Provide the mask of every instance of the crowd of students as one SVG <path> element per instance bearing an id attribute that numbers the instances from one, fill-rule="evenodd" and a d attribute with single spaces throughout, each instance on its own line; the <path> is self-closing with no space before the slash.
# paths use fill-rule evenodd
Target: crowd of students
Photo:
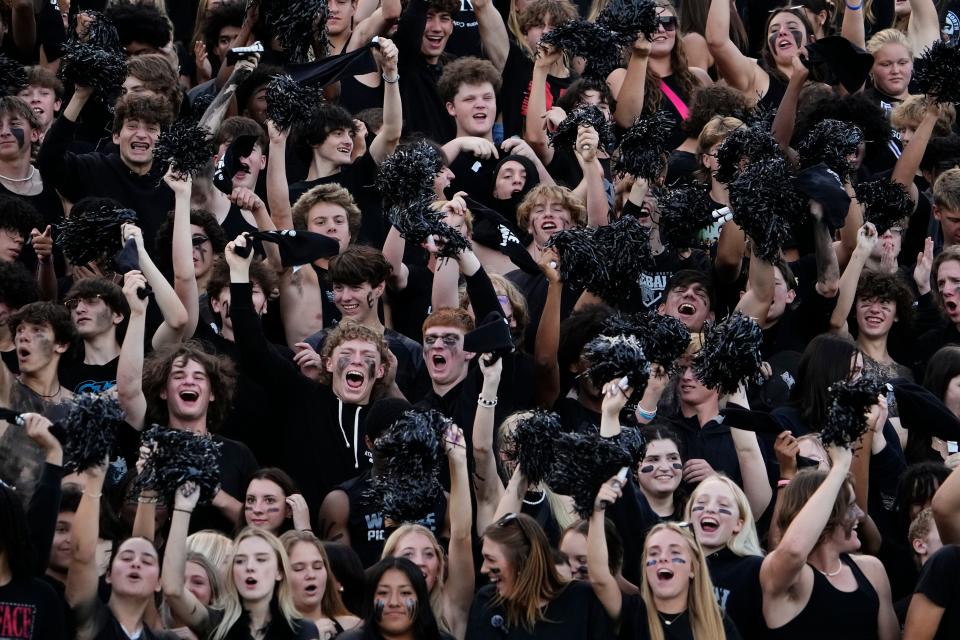
<path id="1" fill-rule="evenodd" d="M 0 53 L 25 68 L 27 87 L 0 96 L 0 358 L 0 533 L 0 639 L 271 638 L 437 638 L 939 639 L 960 637 L 960 141 L 955 105 L 918 93 L 913 64 L 936 41 L 954 42 L 959 24 L 953 3 L 929 0 L 797 1 L 655 0 L 657 32 L 623 47 L 616 70 L 599 78 L 591 62 L 540 40 L 569 20 L 597 20 L 607 0 L 342 0 L 289 2 L 290 11 L 316 11 L 306 64 L 282 48 L 273 0 L 9 0 L 0 7 Z M 863 135 L 841 184 L 850 202 L 841 226 L 832 227 L 817 201 L 772 260 L 739 225 L 717 154 L 729 134 L 754 124 L 765 119 L 788 162 L 817 123 L 830 119 L 856 126 Z M 513 450 L 515 430 L 539 410 L 553 411 L 564 431 L 618 438 L 624 428 L 640 429 L 645 446 L 639 464 L 601 485 L 589 518 L 545 479 L 527 480 Z M 434 410 L 451 421 L 443 436 L 442 491 L 417 522 L 389 518 L 375 496 L 386 472 L 376 442 L 411 411 Z M 649 230 L 650 263 L 628 275 L 641 294 L 604 298 L 571 282 L 550 239 L 560 231 L 604 226 L 631 215 Z M 670 315 L 690 330 L 690 349 L 674 362 L 654 364 L 638 392 L 619 379 L 593 385 L 584 349 L 619 312 Z M 702 383 L 693 361 L 710 325 L 737 311 L 752 317 L 762 329 L 761 375 L 730 394 Z M 192 432 L 217 442 L 220 486 L 209 501 L 192 481 L 171 489 L 138 480 L 152 452 L 140 436 L 151 425 Z M 573 145 L 553 144 L 553 134 L 576 111 L 593 105 L 620 137 L 642 116 L 661 112 L 667 149 L 662 175 L 653 180 L 619 171 L 605 131 L 580 123 Z M 114 396 L 125 414 L 114 454 L 71 474 L 56 425 L 84 393 Z M 96 86 L 64 85 L 56 73 L 69 46 L 112 24 L 125 54 L 127 75 L 115 104 Z M 435 237 L 413 243 L 390 220 L 409 185 L 389 181 L 425 157 L 436 166 L 425 178 L 443 222 L 469 241 L 456 253 Z M 135 268 L 120 269 L 109 259 L 75 265 L 64 253 L 64 221 L 103 208 L 135 211 L 115 240 L 135 255 Z M 323 91 L 324 101 L 283 127 L 268 118 L 277 75 L 355 51 L 359 57 Z M 891 390 L 867 410 L 867 432 L 851 447 L 824 445 L 819 436 L 830 414 L 832 385 L 864 375 L 879 377 Z M 673 189 L 694 183 L 707 190 L 716 221 L 683 247 L 661 234 L 660 207 Z M 154 153 L 160 133 L 178 121 L 197 121 L 209 130 L 215 152 L 197 176 L 173 171 Z M 856 186 L 880 177 L 902 186 L 913 213 L 880 230 L 865 217 Z M 326 257 L 290 258 L 253 234 L 311 232 L 335 240 Z M 490 322 L 509 324 L 514 350 L 471 353 L 464 337 Z M 848 54 L 824 68 L 810 63 L 812 44 L 842 41 Z M 855 63 L 870 71 L 848 87 Z M 224 157 L 236 167 L 223 184 Z"/>

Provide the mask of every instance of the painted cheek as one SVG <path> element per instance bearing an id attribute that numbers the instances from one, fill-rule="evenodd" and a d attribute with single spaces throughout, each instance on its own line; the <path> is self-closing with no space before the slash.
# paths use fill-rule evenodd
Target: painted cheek
<path id="1" fill-rule="evenodd" d="M 683 466 L 682 464 L 678 462 L 674 462 L 672 465 L 672 468 L 676 470 L 682 470 Z"/>
<path id="2" fill-rule="evenodd" d="M 386 604 L 384 600 L 380 599 L 376 599 L 374 605 L 374 618 L 378 621 L 382 620 L 383 614 Z"/>
<path id="3" fill-rule="evenodd" d="M 671 562 L 675 564 L 687 564 L 687 561 L 683 558 L 677 557 L 671 558 Z"/>
<path id="4" fill-rule="evenodd" d="M 17 139 L 18 147 L 22 148 L 24 144 L 25 138 L 24 129 L 17 127 L 11 127 L 10 130 L 11 134 Z"/>
<path id="5" fill-rule="evenodd" d="M 803 33 L 798 30 L 789 30 L 794 39 L 797 47 L 800 49 L 803 38 Z"/>
<path id="6" fill-rule="evenodd" d="M 337 360 L 336 367 L 337 373 L 341 372 L 346 369 L 349 364 L 350 360 L 349 356 L 340 356 Z"/>
<path id="7" fill-rule="evenodd" d="M 646 465 L 640 468 L 640 473 L 644 474 L 648 474 L 654 471 L 654 465 Z"/>

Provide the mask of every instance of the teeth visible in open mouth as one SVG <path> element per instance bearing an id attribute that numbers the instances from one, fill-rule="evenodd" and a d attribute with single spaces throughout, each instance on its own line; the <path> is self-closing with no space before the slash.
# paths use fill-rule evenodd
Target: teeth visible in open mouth
<path id="1" fill-rule="evenodd" d="M 438 366 L 443 366 L 446 362 L 445 357 L 441 355 L 434 355 L 432 359 L 433 359 L 433 363 Z"/>
<path id="2" fill-rule="evenodd" d="M 544 231 L 551 231 L 556 229 L 557 227 L 556 223 L 551 221 L 548 221 L 543 223 L 542 228 Z"/>
<path id="3" fill-rule="evenodd" d="M 199 393 L 191 390 L 187 390 L 180 392 L 179 397 L 184 400 L 192 402 L 199 398 Z"/>
<path id="4" fill-rule="evenodd" d="M 696 312 L 696 308 L 692 304 L 688 303 L 681 303 L 678 308 L 678 312 L 683 315 L 692 315 Z"/>
<path id="5" fill-rule="evenodd" d="M 349 371 L 345 373 L 345 379 L 349 387 L 358 388 L 363 384 L 364 380 L 364 375 L 357 371 Z"/>
<path id="6" fill-rule="evenodd" d="M 660 580 L 667 580 L 671 579 L 674 575 L 673 571 L 669 569 L 664 567 L 657 570 L 657 578 Z"/>
<path id="7" fill-rule="evenodd" d="M 337 146 L 337 151 L 341 153 L 350 153 L 351 149 L 350 147 L 344 146 L 339 146 L 338 148 Z"/>
<path id="8" fill-rule="evenodd" d="M 719 527 L 719 522 L 712 518 L 703 518 L 700 523 L 702 529 L 706 532 L 712 532 L 716 531 Z"/>

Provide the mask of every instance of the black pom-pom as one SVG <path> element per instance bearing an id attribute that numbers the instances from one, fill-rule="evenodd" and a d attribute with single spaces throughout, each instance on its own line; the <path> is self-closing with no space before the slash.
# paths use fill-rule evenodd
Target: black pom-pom
<path id="1" fill-rule="evenodd" d="M 196 122 L 200 121 L 207 110 L 212 103 L 216 96 L 211 93 L 205 93 L 197 96 L 193 99 L 190 105 L 190 119 Z"/>
<path id="2" fill-rule="evenodd" d="M 830 386 L 831 404 L 819 437 L 825 446 L 851 447 L 861 437 L 868 427 L 866 414 L 870 407 L 877 403 L 877 398 L 886 388 L 883 382 L 870 374 L 866 374 L 854 381 L 841 380 Z"/>
<path id="3" fill-rule="evenodd" d="M 195 176 L 203 172 L 215 153 L 209 130 L 205 127 L 191 121 L 178 121 L 161 133 L 156 143 L 154 151 L 154 157 L 158 162 L 171 167 L 174 172 L 183 175 Z"/>
<path id="4" fill-rule="evenodd" d="M 756 380 L 761 368 L 761 358 L 760 349 L 764 335 L 757 322 L 745 315 L 738 312 L 730 316 L 720 323 L 708 325 L 702 348 L 695 357 L 694 368 L 696 375 L 705 386 L 718 389 L 721 394 L 734 393 L 742 382 Z"/>
<path id="5" fill-rule="evenodd" d="M 74 397 L 70 404 L 69 410 L 62 423 L 66 434 L 66 441 L 64 445 L 64 469 L 67 473 L 78 472 L 103 464 L 104 460 L 115 453 L 117 430 L 125 422 L 125 415 L 116 397 L 109 394 L 84 393 Z"/>
<path id="6" fill-rule="evenodd" d="M 2 91 L 2 95 L 11 95 L 16 96 L 21 90 L 27 86 L 28 80 L 24 66 L 18 62 L 4 55 L 0 54 L 0 91 Z"/>
<path id="7" fill-rule="evenodd" d="M 457 230 L 445 223 L 443 212 L 433 207 L 435 197 L 432 193 L 421 197 L 405 206 L 398 205 L 391 208 L 387 214 L 391 223 L 406 241 L 418 245 L 426 242 L 429 236 L 433 236 L 439 250 L 437 254 L 441 257 L 454 258 L 461 252 L 471 247 L 470 242 Z"/>
<path id="8" fill-rule="evenodd" d="M 757 256 L 768 261 L 774 261 L 779 257 L 782 246 L 791 235 L 789 221 L 803 222 L 809 201 L 792 186 L 792 179 L 784 159 L 775 157 L 753 162 L 737 174 L 736 178 L 728 185 L 733 221 L 752 239 Z"/>
<path id="9" fill-rule="evenodd" d="M 120 45 L 118 32 L 112 21 L 101 12 L 90 10 L 83 10 L 74 17 L 74 33 L 80 36 L 75 40 L 103 49 L 120 52 Z M 78 26 L 79 17 L 82 13 L 85 19 L 84 26 Z"/>
<path id="10" fill-rule="evenodd" d="M 137 223 L 137 216 L 133 210 L 124 208 L 114 201 L 103 198 L 79 200 L 73 207 L 70 214 L 60 226 L 60 245 L 68 259 L 75 265 L 83 265 L 93 262 L 108 265 L 114 256 L 122 247 L 120 230 L 123 224 L 129 222 Z"/>
<path id="11" fill-rule="evenodd" d="M 937 41 L 930 47 L 925 50 L 920 57 L 914 61 L 912 78 L 919 92 L 927 95 L 942 103 L 955 103 L 960 102 L 960 83 L 957 78 L 960 74 L 960 49 L 956 45 L 941 41 Z"/>
<path id="12" fill-rule="evenodd" d="M 583 357 L 590 363 L 583 375 L 587 377 L 596 389 L 600 389 L 608 382 L 627 377 L 629 386 L 633 388 L 638 397 L 643 394 L 649 374 L 649 363 L 644 354 L 641 342 L 634 336 L 618 335 L 614 336 L 600 335 L 586 344 L 583 351 Z"/>
<path id="13" fill-rule="evenodd" d="M 91 87 L 98 98 L 104 103 L 108 103 L 119 94 L 123 83 L 127 75 L 126 58 L 116 50 L 102 48 L 89 43 L 66 43 L 63 47 L 64 52 L 60 60 L 59 76 L 65 84 L 74 86 L 78 85 Z"/>
<path id="14" fill-rule="evenodd" d="M 171 499 L 179 487 L 188 482 L 194 482 L 200 491 L 199 504 L 209 504 L 220 489 L 220 444 L 210 436 L 197 434 L 189 431 L 154 425 L 142 435 L 141 443 L 152 451 L 134 485 L 136 491 L 151 489 Z"/>
<path id="15" fill-rule="evenodd" d="M 617 34 L 619 43 L 623 45 L 631 45 L 641 34 L 651 41 L 659 28 L 656 4 L 650 0 L 611 0 L 601 11 L 597 17 L 596 23 L 608 30 Z"/>
<path id="16" fill-rule="evenodd" d="M 564 148 L 574 150 L 580 126 L 591 126 L 597 131 L 599 139 L 599 147 L 606 150 L 611 149 L 615 143 L 613 128 L 601 110 L 595 105 L 579 107 L 570 112 L 554 131 L 548 134 L 552 146 L 559 149 Z"/>
<path id="17" fill-rule="evenodd" d="M 783 154 L 777 142 L 769 132 L 757 127 L 750 127 L 744 126 L 733 130 L 726 137 L 718 148 L 716 156 L 717 162 L 717 169 L 715 177 L 719 182 L 729 185 L 740 171 L 742 162 L 747 161 L 748 165 L 761 162 L 771 158 L 783 158 Z"/>
<path id="18" fill-rule="evenodd" d="M 595 431 L 562 433 L 554 447 L 555 461 L 547 483 L 554 492 L 573 498 L 577 514 L 587 519 L 593 511 L 595 500 L 600 487 L 623 467 L 631 467 L 638 461 L 642 451 L 642 439 L 634 429 L 623 429 L 619 436 L 612 438 L 603 438 Z"/>
<path id="19" fill-rule="evenodd" d="M 713 217 L 714 205 L 709 195 L 709 186 L 699 182 L 693 182 L 670 190 L 663 199 L 658 198 L 659 232 L 661 242 L 666 246 L 676 251 L 698 247 L 703 244 L 699 236 L 702 231 L 711 227 L 715 221 Z"/>
<path id="20" fill-rule="evenodd" d="M 648 314 L 615 314 L 605 320 L 603 334 L 614 335 L 620 334 L 636 336 L 642 347 L 646 359 L 651 363 L 658 364 L 669 370 L 675 361 L 686 353 L 690 342 L 690 332 L 680 320 L 672 316 L 652 313 Z"/>
<path id="21" fill-rule="evenodd" d="M 302 86 L 289 75 L 275 75 L 267 86 L 266 97 L 267 107 L 266 111 L 267 117 L 281 130 L 289 129 L 292 125 L 306 120 L 323 101 L 322 89 L 312 86 Z"/>
<path id="22" fill-rule="evenodd" d="M 509 458 L 516 462 L 530 485 L 534 486 L 549 477 L 554 461 L 553 448 L 562 431 L 559 417 L 555 413 L 539 410 L 534 410 L 518 419 L 514 431 L 510 437 Z"/>
<path id="23" fill-rule="evenodd" d="M 656 182 L 664 171 L 669 153 L 668 140 L 674 128 L 673 121 L 666 111 L 661 109 L 649 115 L 641 115 L 620 139 L 618 150 L 614 165 L 616 172 L 621 175 L 628 173 L 645 179 L 649 182 Z"/>
<path id="24" fill-rule="evenodd" d="M 649 230 L 633 217 L 627 216 L 603 227 L 567 229 L 556 233 L 547 241 L 547 247 L 555 247 L 559 252 L 561 277 L 574 288 L 584 288 L 612 304 L 627 304 L 643 295 L 637 273 L 653 268 L 653 260 L 649 242 Z"/>
<path id="25" fill-rule="evenodd" d="M 291 62 L 306 62 L 309 49 L 313 44 L 321 51 L 326 52 L 328 45 L 328 38 L 326 30 L 326 24 L 328 16 L 328 0 L 262 0 L 260 6 L 261 15 L 280 43 Z"/>
<path id="26" fill-rule="evenodd" d="M 382 196 L 385 207 L 404 206 L 422 198 L 429 197 L 433 192 L 435 177 L 443 170 L 443 158 L 435 146 L 421 140 L 411 144 L 400 147 L 380 164 L 376 185 Z"/>
<path id="27" fill-rule="evenodd" d="M 855 187 L 856 197 L 864 209 L 864 220 L 875 225 L 878 235 L 882 235 L 892 227 L 900 226 L 913 213 L 914 205 L 905 186 L 888 178 L 882 178 L 875 181 L 858 183 Z"/>
<path id="28" fill-rule="evenodd" d="M 543 35 L 541 43 L 551 45 L 563 50 L 569 55 L 583 57 L 587 63 L 581 77 L 597 79 L 605 82 L 610 73 L 623 64 L 622 36 L 595 23 L 583 20 L 573 20 L 559 25 Z"/>
<path id="29" fill-rule="evenodd" d="M 800 167 L 803 169 L 820 163 L 824 164 L 838 175 L 842 181 L 847 179 L 851 172 L 851 167 L 849 157 L 857 153 L 858 147 L 863 140 L 863 135 L 859 128 L 846 122 L 832 119 L 826 119 L 817 123 L 798 145 L 797 150 L 800 160 Z"/>
<path id="30" fill-rule="evenodd" d="M 439 480 L 440 464 L 444 457 L 443 448 L 443 434 L 453 421 L 436 411 L 407 410 L 374 444 L 374 454 L 378 470 L 373 478 L 367 496 L 380 505 L 385 516 L 398 522 L 414 521 L 425 517 L 433 508 L 436 500 L 442 490 Z"/>

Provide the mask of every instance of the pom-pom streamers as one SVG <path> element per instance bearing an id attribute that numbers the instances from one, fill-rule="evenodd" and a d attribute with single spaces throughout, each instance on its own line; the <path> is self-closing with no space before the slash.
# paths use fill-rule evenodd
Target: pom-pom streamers
<path id="1" fill-rule="evenodd" d="M 883 382 L 870 374 L 866 374 L 854 381 L 841 380 L 830 386 L 831 404 L 828 410 L 827 416 L 819 437 L 825 446 L 851 447 L 861 437 L 868 427 L 867 416 L 870 407 L 877 403 L 879 394 L 886 388 Z"/>
<path id="2" fill-rule="evenodd" d="M 119 34 L 113 22 L 101 12 L 90 10 L 82 10 L 75 18 L 75 31 L 79 36 L 78 41 L 106 50 L 120 52 Z M 81 14 L 84 19 L 80 19 Z"/>
<path id="3" fill-rule="evenodd" d="M 316 45 L 319 51 L 326 51 L 328 44 L 326 25 L 328 14 L 328 0 L 261 0 L 260 11 L 264 22 L 276 36 L 291 62 L 301 62 L 306 60 L 311 45 Z"/>
<path id="4" fill-rule="evenodd" d="M 395 206 L 390 209 L 388 215 L 390 222 L 407 242 L 422 244 L 432 236 L 438 247 L 440 257 L 453 258 L 470 247 L 469 241 L 458 231 L 444 222 L 444 213 L 433 206 L 434 196 L 430 194 L 422 197 L 406 206 Z"/>
<path id="5" fill-rule="evenodd" d="M 302 85 L 297 82 L 289 75 L 276 75 L 268 84 L 266 93 L 267 109 L 267 117 L 281 130 L 289 129 L 293 125 L 308 118 L 313 111 L 323 102 L 322 88 Z"/>
<path id="6" fill-rule="evenodd" d="M 931 47 L 926 49 L 914 63 L 912 78 L 920 93 L 924 93 L 941 103 L 955 103 L 960 102 L 960 83 L 958 79 L 960 75 L 960 49 L 956 45 L 937 40 Z"/>
<path id="7" fill-rule="evenodd" d="M 693 248 L 701 244 L 699 237 L 701 231 L 712 226 L 715 221 L 713 215 L 714 205 L 709 196 L 709 186 L 698 182 L 670 189 L 663 199 L 658 198 L 659 230 L 661 242 L 676 251 Z"/>
<path id="8" fill-rule="evenodd" d="M 597 131 L 599 139 L 599 147 L 606 150 L 611 149 L 615 143 L 615 139 L 612 126 L 608 121 L 602 111 L 594 104 L 573 109 L 553 132 L 548 133 L 550 144 L 556 148 L 574 149 L 579 131 L 579 126 L 591 126 Z"/>
<path id="9" fill-rule="evenodd" d="M 596 389 L 600 389 L 608 382 L 626 377 L 629 385 L 637 396 L 642 396 L 649 374 L 649 363 L 644 354 L 641 342 L 634 336 L 618 335 L 614 336 L 600 335 L 586 344 L 583 351 L 583 357 L 590 363 L 583 375 L 587 377 Z"/>
<path id="10" fill-rule="evenodd" d="M 63 421 L 66 439 L 64 450 L 64 470 L 69 473 L 82 471 L 103 464 L 106 458 L 115 452 L 116 446 L 117 430 L 125 422 L 125 415 L 114 395 L 85 393 L 74 397 L 66 417 Z"/>
<path id="11" fill-rule="evenodd" d="M 553 448 L 561 433 L 561 423 L 557 414 L 540 410 L 535 410 L 517 419 L 517 424 L 509 439 L 511 446 L 510 459 L 517 462 L 523 475 L 532 487 L 549 477 L 554 460 Z"/>
<path id="12" fill-rule="evenodd" d="M 18 62 L 4 55 L 0 54 L 0 89 L 3 95 L 17 95 L 21 90 L 27 86 L 28 80 L 24 66 Z"/>
<path id="13" fill-rule="evenodd" d="M 667 143 L 674 128 L 673 121 L 667 112 L 663 108 L 650 115 L 638 117 L 633 124 L 622 137 L 620 141 L 614 167 L 618 174 L 623 175 L 628 173 L 645 179 L 649 182 L 656 182 L 664 171 L 670 150 Z"/>
<path id="14" fill-rule="evenodd" d="M 783 158 L 783 154 L 777 142 L 769 132 L 757 127 L 750 127 L 744 126 L 733 130 L 724 139 L 716 152 L 717 168 L 715 178 L 720 182 L 729 185 L 740 171 L 745 161 L 750 164 L 762 162 L 770 158 Z"/>
<path id="15" fill-rule="evenodd" d="M 752 239 L 757 256 L 768 261 L 776 260 L 784 243 L 791 234 L 788 219 L 803 224 L 808 204 L 806 198 L 792 187 L 792 178 L 783 158 L 768 158 L 761 161 L 753 162 L 737 174 L 736 178 L 728 185 L 731 207 L 733 211 L 733 221 Z"/>
<path id="16" fill-rule="evenodd" d="M 428 197 L 433 193 L 434 179 L 443 170 L 443 159 L 440 153 L 433 145 L 421 140 L 398 149 L 381 163 L 377 177 L 376 183 L 386 206 L 404 206 L 422 198 Z"/>
<path id="17" fill-rule="evenodd" d="M 111 199 L 101 198 L 90 198 L 78 201 L 60 227 L 60 244 L 67 258 L 75 265 L 82 265 L 92 262 L 109 264 L 113 257 L 122 247 L 120 232 L 121 227 L 124 223 L 137 221 L 136 213 L 130 209 L 124 208 Z"/>
<path id="18" fill-rule="evenodd" d="M 102 48 L 92 44 L 78 43 L 65 43 L 59 71 L 59 76 L 65 84 L 91 87 L 98 98 L 104 102 L 109 102 L 120 93 L 121 87 L 127 75 L 126 58 L 116 50 Z"/>
<path id="19" fill-rule="evenodd" d="M 875 181 L 858 183 L 855 187 L 856 197 L 864 209 L 864 220 L 871 223 L 876 227 L 878 235 L 883 235 L 889 229 L 900 225 L 913 214 L 914 204 L 904 186 L 886 177 Z"/>
<path id="20" fill-rule="evenodd" d="M 193 482 L 201 492 L 199 504 L 209 504 L 220 488 L 220 444 L 208 435 L 201 435 L 188 431 L 155 425 L 142 435 L 142 444 L 152 451 L 145 462 L 143 471 L 137 478 L 134 484 L 136 490 L 152 489 L 165 496 L 172 497 L 178 488 L 188 482 Z"/>
<path id="21" fill-rule="evenodd" d="M 574 20 L 556 26 L 550 31 L 544 34 L 540 42 L 554 46 L 565 51 L 568 55 L 583 57 L 587 63 L 581 77 L 598 79 L 605 82 L 608 75 L 622 64 L 622 36 L 599 25 L 585 20 Z"/>
<path id="22" fill-rule="evenodd" d="M 440 464 L 444 456 L 443 433 L 453 422 L 435 410 L 426 411 L 413 409 L 405 412 L 374 444 L 376 471 L 372 479 L 368 497 L 380 505 L 385 516 L 398 522 L 414 521 L 423 518 L 432 510 L 434 503 L 442 490 L 439 480 Z"/>
<path id="23" fill-rule="evenodd" d="M 761 368 L 760 348 L 763 340 L 763 333 L 757 322 L 745 315 L 738 312 L 730 316 L 720 323 L 710 325 L 706 332 L 706 336 L 702 347 L 694 359 L 694 369 L 697 376 L 706 387 L 718 389 L 721 394 L 733 393 L 743 381 L 756 380 Z"/>
<path id="24" fill-rule="evenodd" d="M 839 176 L 841 181 L 846 180 L 852 170 L 849 157 L 857 153 L 858 147 L 863 140 L 863 135 L 859 128 L 851 124 L 833 119 L 825 119 L 816 124 L 798 145 L 797 149 L 800 159 L 800 168 L 806 168 L 822 162 Z"/>
<path id="25" fill-rule="evenodd" d="M 168 164 L 174 172 L 183 175 L 195 176 L 201 173 L 207 166 L 215 152 L 209 130 L 195 122 L 187 121 L 178 121 L 161 133 L 156 143 L 154 151 L 154 158 L 161 163 Z"/>
<path id="26" fill-rule="evenodd" d="M 652 0 L 611 0 L 597 16 L 596 23 L 600 26 L 617 34 L 617 41 L 623 45 L 631 45 L 641 35 L 645 36 L 648 40 L 652 40 L 659 27 L 656 5 Z"/>

